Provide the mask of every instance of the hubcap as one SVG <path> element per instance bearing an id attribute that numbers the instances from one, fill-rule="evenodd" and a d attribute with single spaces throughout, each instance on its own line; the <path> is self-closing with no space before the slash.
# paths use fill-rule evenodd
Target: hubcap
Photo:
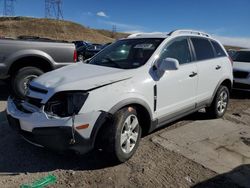
<path id="1" fill-rule="evenodd" d="M 224 113 L 225 110 L 227 106 L 228 100 L 228 95 L 226 91 L 222 91 L 219 97 L 219 99 L 217 105 L 217 109 L 220 114 Z"/>
<path id="2" fill-rule="evenodd" d="M 136 144 L 138 139 L 139 131 L 139 122 L 136 116 L 135 115 L 131 115 L 129 116 L 128 116 L 123 125 L 121 135 L 120 142 L 121 148 L 124 153 L 129 153 L 132 151 Z"/>
<path id="3" fill-rule="evenodd" d="M 35 78 L 39 76 L 36 75 L 30 75 L 26 77 L 23 79 L 23 88 L 25 92 L 27 91 L 30 81 L 31 81 Z"/>

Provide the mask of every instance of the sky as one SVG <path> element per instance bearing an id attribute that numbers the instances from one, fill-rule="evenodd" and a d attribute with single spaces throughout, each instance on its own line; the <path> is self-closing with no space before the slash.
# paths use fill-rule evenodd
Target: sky
<path id="1" fill-rule="evenodd" d="M 191 29 L 200 30 L 211 34 L 225 44 L 241 46 L 250 48 L 250 0 L 173 0 L 132 0 L 77 0 L 63 0 L 63 11 L 64 19 L 74 21 L 91 28 L 106 29 L 111 30 L 114 25 L 116 26 L 116 30 L 120 32 L 127 32 L 131 33 L 138 32 L 168 32 L 177 29 Z M 15 7 L 15 15 L 21 16 L 44 17 L 45 13 L 44 6 L 44 0 L 16 0 Z M 0 0 L 1 8 L 4 0 Z"/>

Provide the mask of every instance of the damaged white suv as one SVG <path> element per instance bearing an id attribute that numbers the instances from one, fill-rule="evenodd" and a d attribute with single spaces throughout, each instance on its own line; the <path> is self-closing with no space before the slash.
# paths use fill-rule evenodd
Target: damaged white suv
<path id="1" fill-rule="evenodd" d="M 229 92 L 232 86 L 232 64 L 225 50 L 221 44 L 207 34 L 198 31 L 178 30 L 167 34 L 154 33 L 150 34 L 134 34 L 125 39 L 121 39 L 103 50 L 95 56 L 89 62 L 65 67 L 45 74 L 30 83 L 29 89 L 25 100 L 20 100 L 9 97 L 7 108 L 7 115 L 10 125 L 16 129 L 26 140 L 36 145 L 59 151 L 73 150 L 79 153 L 85 153 L 97 146 L 107 152 L 118 161 L 123 162 L 129 159 L 136 151 L 142 134 L 150 132 L 163 125 L 203 108 L 211 115 L 216 118 L 224 116 L 229 100 Z"/>

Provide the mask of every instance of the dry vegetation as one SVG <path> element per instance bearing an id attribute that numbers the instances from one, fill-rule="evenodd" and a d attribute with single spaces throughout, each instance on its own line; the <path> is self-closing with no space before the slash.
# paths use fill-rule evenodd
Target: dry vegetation
<path id="1" fill-rule="evenodd" d="M 111 42 L 115 40 L 116 37 L 112 38 L 112 32 L 109 31 L 95 30 L 87 28 L 82 25 L 73 22 L 67 21 L 61 21 L 50 19 L 37 18 L 17 17 L 0 17 L 0 36 L 5 37 L 10 37 L 15 38 L 22 35 L 29 36 L 36 36 L 54 39 L 71 41 L 76 40 L 85 40 L 93 42 L 100 43 Z M 117 36 L 120 34 L 118 32 Z"/>
<path id="2" fill-rule="evenodd" d="M 110 31 L 106 30 L 94 30 L 101 34 L 108 37 L 116 39 L 125 38 L 130 34 L 124 33 L 120 33 L 118 32 L 114 33 Z"/>
<path id="3" fill-rule="evenodd" d="M 242 47 L 230 46 L 225 46 L 226 50 L 230 50 L 230 49 L 234 50 L 238 50 L 243 49 Z"/>

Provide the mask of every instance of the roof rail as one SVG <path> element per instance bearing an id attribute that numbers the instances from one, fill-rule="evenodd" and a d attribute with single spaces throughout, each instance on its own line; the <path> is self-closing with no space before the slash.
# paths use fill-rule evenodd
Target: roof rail
<path id="1" fill-rule="evenodd" d="M 131 34 L 126 38 L 133 38 L 142 34 L 144 33 L 133 33 L 135 34 Z"/>
<path id="2" fill-rule="evenodd" d="M 201 36 L 210 37 L 208 38 L 212 37 L 208 34 L 200 31 L 192 30 L 175 30 L 169 33 L 170 36 L 181 34 L 186 34 L 184 33 L 189 34 L 193 34 Z"/>

